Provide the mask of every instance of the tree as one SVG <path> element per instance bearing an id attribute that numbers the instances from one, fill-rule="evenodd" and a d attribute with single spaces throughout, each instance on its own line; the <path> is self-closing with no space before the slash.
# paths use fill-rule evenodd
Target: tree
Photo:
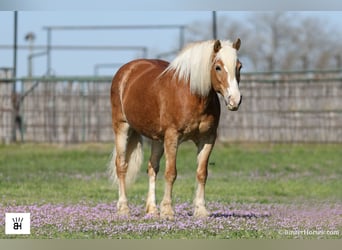
<path id="1" fill-rule="evenodd" d="M 218 37 L 222 39 L 229 39 L 233 40 L 237 37 L 241 38 L 243 45 L 240 52 L 240 57 L 248 66 L 249 71 L 299 70 L 305 69 L 323 69 L 332 68 L 341 66 L 341 55 L 342 47 L 339 42 L 342 34 L 335 29 L 331 29 L 328 22 L 318 18 L 314 15 L 302 15 L 301 13 L 281 12 L 252 13 L 246 20 L 246 22 L 237 21 L 226 16 L 221 16 L 218 21 Z M 203 23 L 197 21 L 190 26 L 190 31 L 188 34 L 188 41 L 211 39 L 211 24 L 207 22 Z"/>

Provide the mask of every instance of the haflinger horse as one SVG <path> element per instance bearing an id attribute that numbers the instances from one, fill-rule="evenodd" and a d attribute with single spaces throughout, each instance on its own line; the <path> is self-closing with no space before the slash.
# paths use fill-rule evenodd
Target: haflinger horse
<path id="1" fill-rule="evenodd" d="M 159 216 L 156 203 L 155 186 L 161 157 L 165 152 L 165 184 L 164 195 L 160 205 L 160 218 L 174 220 L 174 211 L 172 207 L 172 189 L 177 175 L 176 162 L 177 150 L 180 143 L 186 140 L 192 140 L 197 146 L 197 188 L 194 200 L 194 217 L 205 217 L 209 215 L 205 207 L 205 186 L 208 173 L 207 169 L 208 161 L 216 139 L 220 113 L 220 105 L 217 93 L 221 94 L 228 109 L 234 111 L 238 109 L 242 99 L 239 89 L 241 63 L 236 56 L 242 42 L 238 39 L 234 42 L 215 40 L 194 43 L 184 48 L 171 63 L 162 60 L 138 59 L 130 62 L 122 66 L 113 78 L 111 89 L 112 123 L 115 136 L 115 145 L 111 162 L 109 167 L 119 187 L 119 195 L 117 205 L 117 212 L 121 215 L 129 215 L 129 210 L 126 193 L 126 187 L 134 180 L 142 162 L 142 135 L 151 139 L 151 153 L 148 164 L 149 187 L 146 205 L 146 213 L 152 215 Z"/>

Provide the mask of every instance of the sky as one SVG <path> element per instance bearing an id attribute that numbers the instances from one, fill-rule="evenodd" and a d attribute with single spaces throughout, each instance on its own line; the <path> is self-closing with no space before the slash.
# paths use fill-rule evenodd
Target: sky
<path id="1" fill-rule="evenodd" d="M 70 76 L 81 75 L 94 75 L 96 64 L 122 64 L 137 57 L 146 56 L 150 58 L 179 48 L 179 29 L 155 30 L 103 30 L 99 31 L 79 30 L 56 30 L 52 32 L 52 45 L 71 45 L 134 46 L 143 46 L 147 48 L 147 55 L 143 55 L 142 51 L 136 50 L 128 50 L 124 51 L 110 50 L 97 51 L 83 50 L 72 51 L 68 50 L 53 50 L 51 54 L 51 73 L 55 75 L 66 75 Z M 33 44 L 47 46 L 47 31 L 43 27 L 52 26 L 68 26 L 75 25 L 79 26 L 96 25 L 189 25 L 195 22 L 212 22 L 212 11 L 129 11 L 125 10 L 117 11 L 110 10 L 90 11 L 59 10 L 49 11 L 25 11 L 18 11 L 18 45 L 28 45 L 24 38 L 27 33 L 33 32 L 36 38 Z M 13 23 L 14 15 L 12 11 L 0 11 L 0 45 L 13 45 Z M 342 22 L 342 12 L 300 12 L 301 15 L 311 15 L 326 20 L 331 26 L 340 27 Z M 28 50 L 18 49 L 17 77 L 23 77 L 28 75 Z M 47 73 L 47 58 L 45 55 L 33 58 L 33 74 L 38 77 Z M 225 16 L 242 22 L 253 12 L 243 11 L 217 11 L 217 17 Z M 13 50 L 0 48 L 0 67 L 13 67 Z M 118 67 L 112 66 L 98 69 L 97 73 L 101 75 L 112 75 Z M 43 48 L 34 52 L 45 52 Z"/>
<path id="2" fill-rule="evenodd" d="M 172 12 L 166 11 L 32 11 L 18 12 L 18 45 L 28 45 L 24 38 L 27 33 L 32 32 L 36 35 L 35 45 L 47 45 L 47 32 L 42 28 L 49 26 L 63 26 L 78 25 L 83 26 L 92 25 L 141 25 L 145 24 L 150 25 L 187 25 L 195 21 L 206 21 L 210 22 L 212 15 L 211 11 L 199 11 L 195 12 L 191 11 Z M 179 29 L 155 30 L 134 30 L 122 31 L 124 30 L 81 31 L 57 30 L 52 32 L 52 45 L 92 45 L 115 46 L 147 46 L 147 57 L 154 57 L 159 53 L 163 53 L 179 48 Z M 94 74 L 94 65 L 98 64 L 123 63 L 135 58 L 144 56 L 141 51 L 116 51 L 112 50 L 100 51 L 79 51 L 59 50 L 52 52 L 51 56 L 52 72 L 58 75 L 90 75 Z M 0 39 L 0 45 L 11 45 L 13 42 L 13 12 L 0 12 L 0 23 L 4 32 Z M 19 49 L 18 54 L 18 77 L 27 75 L 28 68 L 27 64 L 28 50 Z M 46 73 L 46 56 L 33 58 L 33 71 L 34 75 L 42 75 Z M 7 67 L 12 65 L 13 51 L 9 50 L 0 49 L 0 67 Z M 109 69 L 104 69 L 98 72 L 101 74 L 109 73 Z M 244 14 L 242 13 L 235 13 L 236 18 Z"/>
<path id="3" fill-rule="evenodd" d="M 159 0 L 95 0 L 97 1 L 89 0 L 61 0 L 57 1 L 53 0 L 0 0 L 0 9 L 5 10 L 11 10 L 15 9 L 20 10 L 104 10 L 108 9 L 123 10 L 144 10 L 142 11 L 151 10 L 213 10 L 236 11 L 247 10 L 252 11 L 269 10 L 273 11 L 286 10 L 310 10 L 317 11 L 341 9 L 342 5 L 340 0 L 317 0 L 313 1 L 307 0 L 289 0 L 285 1 L 269 0 L 245 0 L 241 1 L 231 0 L 186 0 L 188 1 L 180 0 L 167 1 Z"/>

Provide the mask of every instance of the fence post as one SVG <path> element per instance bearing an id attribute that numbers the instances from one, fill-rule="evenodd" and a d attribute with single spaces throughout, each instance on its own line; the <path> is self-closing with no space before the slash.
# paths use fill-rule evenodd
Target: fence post
<path id="1" fill-rule="evenodd" d="M 12 142 L 16 142 L 16 121 L 17 115 L 16 108 L 17 104 L 16 91 L 16 77 L 17 57 L 17 26 L 18 14 L 16 10 L 14 13 L 14 34 L 13 53 L 13 74 L 12 97 L 12 122 Z"/>
<path id="2" fill-rule="evenodd" d="M 86 106 L 85 102 L 86 94 L 86 81 L 82 82 L 80 82 L 81 86 L 81 98 L 82 102 L 81 106 L 82 120 L 82 142 L 85 142 L 86 132 Z"/>

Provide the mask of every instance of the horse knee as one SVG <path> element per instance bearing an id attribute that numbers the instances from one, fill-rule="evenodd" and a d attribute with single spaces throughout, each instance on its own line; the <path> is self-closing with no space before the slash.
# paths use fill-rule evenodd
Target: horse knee
<path id="1" fill-rule="evenodd" d="M 116 173 L 119 178 L 123 176 L 127 173 L 128 165 L 121 157 L 117 156 L 116 161 Z"/>
<path id="2" fill-rule="evenodd" d="M 175 170 L 170 170 L 165 172 L 165 177 L 166 181 L 170 183 L 174 183 L 177 177 L 177 171 Z"/>
<path id="3" fill-rule="evenodd" d="M 198 183 L 203 184 L 205 184 L 207 179 L 207 169 L 202 169 L 199 171 L 197 171 L 197 179 Z"/>
<path id="4" fill-rule="evenodd" d="M 150 176 L 157 176 L 157 175 L 159 171 L 159 166 L 158 164 L 154 164 L 150 161 L 149 160 L 148 165 L 147 174 Z"/>

